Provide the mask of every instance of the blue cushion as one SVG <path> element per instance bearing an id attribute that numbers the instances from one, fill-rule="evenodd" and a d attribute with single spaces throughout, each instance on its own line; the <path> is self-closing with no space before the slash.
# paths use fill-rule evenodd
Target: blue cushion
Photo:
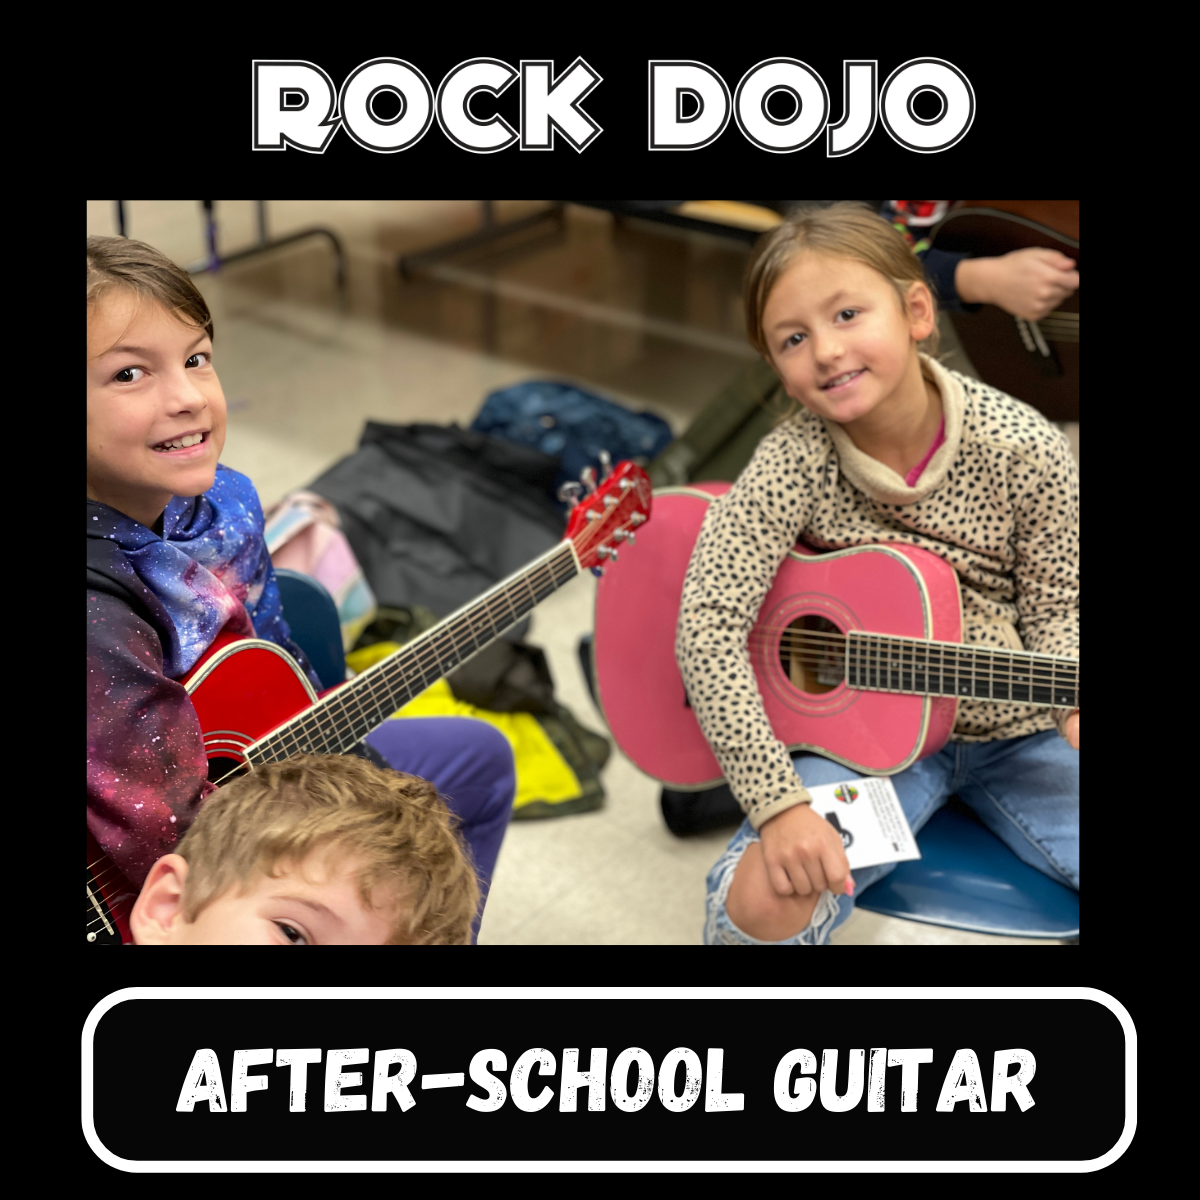
<path id="1" fill-rule="evenodd" d="M 290 627 L 292 638 L 304 651 L 325 689 L 345 681 L 346 669 L 340 623 L 334 600 L 325 587 L 310 576 L 288 569 L 275 569 L 280 592 L 284 618 Z"/>
<path id="2" fill-rule="evenodd" d="M 1078 892 L 1053 880 L 1020 860 L 960 802 L 954 799 L 934 815 L 916 837 L 923 858 L 898 864 L 896 869 L 855 898 L 859 907 L 881 914 L 989 934 L 1041 938 L 1078 938 L 1079 899 Z"/>

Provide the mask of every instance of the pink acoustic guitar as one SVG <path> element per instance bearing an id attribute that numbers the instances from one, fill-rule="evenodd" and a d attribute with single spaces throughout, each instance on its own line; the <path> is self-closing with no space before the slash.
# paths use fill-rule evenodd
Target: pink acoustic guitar
<path id="1" fill-rule="evenodd" d="M 813 750 L 865 775 L 891 775 L 943 747 L 953 729 L 958 697 L 1073 708 L 1079 705 L 1078 660 L 961 644 L 961 604 L 956 571 L 936 555 L 912 546 L 888 543 L 820 554 L 798 545 L 784 561 L 748 638 L 748 649 L 768 718 L 777 736 L 793 750 Z M 731 485 L 706 483 L 654 492 L 654 523 L 639 533 L 639 553 L 607 573 L 598 587 L 593 652 L 598 695 L 610 730 L 624 753 L 643 771 L 675 790 L 701 789 L 724 778 L 686 697 L 674 650 L 679 603 L 686 570 L 709 503 Z"/>

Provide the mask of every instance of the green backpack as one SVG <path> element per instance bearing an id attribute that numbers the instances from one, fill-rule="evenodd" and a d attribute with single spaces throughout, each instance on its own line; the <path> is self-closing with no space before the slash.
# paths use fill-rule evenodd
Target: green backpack
<path id="1" fill-rule="evenodd" d="M 790 403 L 774 370 L 763 359 L 758 359 L 744 370 L 711 401 L 682 435 L 665 448 L 650 464 L 648 472 L 655 487 L 676 486 L 690 482 L 722 480 L 733 482 L 748 463 L 762 437 L 772 430 Z"/>

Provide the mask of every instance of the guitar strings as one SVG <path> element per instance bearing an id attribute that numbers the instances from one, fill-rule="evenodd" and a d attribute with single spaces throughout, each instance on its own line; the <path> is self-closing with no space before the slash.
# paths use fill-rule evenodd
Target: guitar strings
<path id="1" fill-rule="evenodd" d="M 995 656 L 995 652 L 985 647 L 978 652 L 969 646 L 958 652 L 941 653 L 941 644 L 934 644 L 938 652 L 935 657 L 924 653 L 907 657 L 893 657 L 865 645 L 850 656 L 853 668 L 927 675 L 950 674 L 961 675 L 965 674 L 1002 683 L 1011 681 L 1078 688 L 1078 663 L 1074 660 L 1057 660 L 1046 662 L 1027 662 Z M 790 647 L 789 660 L 812 666 L 828 666 L 844 672 L 847 665 L 847 655 L 822 649 L 806 649 Z"/>
<path id="2" fill-rule="evenodd" d="M 947 689 L 944 682 L 949 675 L 958 686 L 967 675 L 972 686 L 987 684 L 988 695 L 978 698 L 991 699 L 997 684 L 1011 693 L 1002 699 L 1013 702 L 1038 703 L 1031 697 L 1025 701 L 1011 695 L 1013 687 L 1077 694 L 1079 660 L 1012 651 L 1008 649 L 926 641 L 892 640 L 888 635 L 866 634 L 849 650 L 846 634 L 768 626 L 751 632 L 748 641 L 758 648 L 771 643 L 770 632 L 784 630 L 778 648 L 789 652 L 791 661 L 805 667 L 830 668 L 846 676 L 850 669 L 888 681 L 894 676 L 923 677 L 926 685 L 936 677 L 940 691 L 957 695 L 958 687 Z M 847 656 L 854 658 L 848 667 Z"/>
<path id="3" fill-rule="evenodd" d="M 404 648 L 354 688 L 353 682 L 330 697 L 331 704 L 316 711 L 308 710 L 265 737 L 247 752 L 254 760 L 288 752 L 339 749 L 356 743 L 366 731 L 360 732 L 364 724 L 373 727 L 458 664 L 469 653 L 481 648 L 505 627 L 519 620 L 557 587 L 553 574 L 542 571 L 525 580 L 531 594 L 525 599 L 506 590 L 474 611 L 468 611 L 455 626 Z M 543 595 L 547 582 L 555 583 Z"/>
<path id="4" fill-rule="evenodd" d="M 781 638 L 778 643 L 780 649 L 812 657 L 844 660 L 848 653 L 893 661 L 912 662 L 931 661 L 930 654 L 936 654 L 949 660 L 960 661 L 970 658 L 975 661 L 983 660 L 983 665 L 1000 666 L 1011 664 L 1013 669 L 1049 671 L 1078 672 L 1079 660 L 1053 656 L 1041 656 L 999 648 L 961 644 L 934 642 L 928 643 L 857 641 L 854 649 L 825 645 L 815 645 L 802 638 Z M 756 646 L 773 644 L 769 637 L 751 637 L 748 641 Z M 875 638 L 887 635 L 868 635 Z"/>
<path id="5" fill-rule="evenodd" d="M 116 933 L 116 914 L 120 906 L 133 897 L 134 889 L 113 861 L 103 855 L 87 865 L 87 871 L 91 875 L 90 888 L 94 896 L 86 896 L 86 931 L 95 926 L 111 926 Z M 102 889 L 118 890 L 122 884 L 129 888 L 128 892 L 109 898 Z M 104 904 L 110 912 L 107 917 L 97 907 L 96 900 Z M 104 868 L 98 873 L 94 873 L 103 862 Z"/>
<path id="6" fill-rule="evenodd" d="M 871 660 L 863 660 L 852 664 L 852 670 L 860 675 L 872 674 L 883 680 L 894 676 L 934 680 L 953 679 L 960 682 L 966 677 L 974 684 L 987 685 L 990 691 L 996 686 L 1025 688 L 1030 687 L 1074 694 L 1079 690 L 1078 683 L 1071 679 L 1059 677 L 1052 674 L 1032 674 L 1005 673 L 956 668 L 953 664 L 903 664 Z M 814 668 L 833 667 L 843 678 L 848 674 L 844 664 L 823 659 L 806 659 L 792 658 L 790 662 Z M 851 685 L 866 690 L 876 690 L 867 685 L 856 683 Z M 881 690 L 888 690 L 887 683 L 881 683 Z M 998 697 L 982 696 L 976 698 L 989 699 Z M 926 689 L 914 688 L 919 692 Z"/>
<path id="7" fill-rule="evenodd" d="M 328 699 L 336 701 L 338 707 L 314 714 L 310 708 L 245 749 L 245 763 L 250 764 L 286 757 L 294 753 L 347 748 L 355 744 L 365 735 L 357 732 L 365 722 L 371 729 L 404 704 L 397 691 L 403 688 L 409 698 L 447 673 L 443 654 L 456 654 L 462 646 L 454 630 L 434 631 L 396 652 L 385 669 L 366 672 L 357 693 L 341 689 Z M 519 619 L 576 572 L 570 555 L 561 555 L 566 546 L 559 545 L 549 552 L 545 562 L 472 610 L 465 612 L 461 620 L 469 626 L 468 636 L 478 637 L 478 618 L 489 617 L 494 631 L 497 612 L 510 624 Z M 215 781 L 218 786 L 241 772 L 241 764 Z M 522 584 L 528 592 L 529 607 L 519 597 Z M 508 613 L 504 613 L 500 601 L 507 602 Z M 515 594 L 520 602 L 514 606 L 511 597 Z M 569 576 L 561 569 L 570 563 Z M 554 585 L 540 595 L 548 582 Z M 437 673 L 429 678 L 430 667 Z"/>
<path id="8" fill-rule="evenodd" d="M 363 682 L 356 690 L 340 689 L 337 698 L 344 703 L 357 691 L 360 696 L 378 697 L 380 682 L 387 682 L 396 677 L 408 679 L 408 666 L 418 666 L 422 675 L 429 666 L 443 666 L 440 660 L 446 655 L 453 657 L 461 650 L 464 641 L 477 640 L 479 633 L 490 633 L 497 623 L 497 614 L 503 622 L 520 619 L 526 606 L 518 592 L 516 605 L 512 588 L 508 588 L 479 605 L 478 609 L 466 611 L 453 628 L 439 631 L 435 630 L 405 647 L 407 654 L 398 653 L 397 660 L 360 676 Z M 530 601 L 541 599 L 538 594 L 548 582 L 555 583 L 556 567 L 564 564 L 549 562 L 536 570 L 534 574 L 516 582 L 526 584 Z M 458 629 L 465 631 L 466 639 L 459 640 Z"/>
<path id="9" fill-rule="evenodd" d="M 497 634 L 499 626 L 518 621 L 568 577 L 561 569 L 569 561 L 555 549 L 553 556 L 537 570 L 513 583 L 519 589 L 522 583 L 529 594 L 525 603 L 517 592 L 518 604 L 513 604 L 513 587 L 509 588 L 485 601 L 475 610 L 467 610 L 453 628 L 442 631 L 440 635 L 411 644 L 408 655 L 397 652 L 396 660 L 383 669 L 372 672 L 355 691 L 338 690 L 337 707 L 344 715 L 340 721 L 332 711 L 305 714 L 279 733 L 310 736 L 320 733 L 348 736 L 373 708 L 372 719 L 395 709 L 403 703 L 397 695 L 397 683 L 412 695 L 414 681 L 426 686 L 447 672 L 445 658 L 461 660 L 464 644 L 470 652 L 480 648 L 481 634 L 488 642 Z M 356 715 L 349 710 L 352 703 L 358 710 Z M 570 577 L 575 574 L 572 561 Z M 431 667 L 436 674 L 429 679 Z"/>
<path id="10" fill-rule="evenodd" d="M 436 628 L 383 661 L 389 666 L 363 673 L 363 684 L 355 691 L 340 690 L 328 699 L 336 702 L 341 715 L 332 708 L 315 714 L 310 708 L 245 749 L 245 764 L 250 765 L 305 752 L 347 748 L 361 740 L 365 733 L 354 736 L 365 721 L 371 729 L 404 704 L 397 692 L 405 690 L 410 698 L 446 674 L 443 652 L 452 656 L 462 649 L 453 627 L 438 634 Z M 460 623 L 467 625 L 470 635 L 478 642 L 477 620 L 486 615 L 494 631 L 498 612 L 508 625 L 523 618 L 533 607 L 578 572 L 564 542 L 549 551 L 543 563 L 463 614 Z M 510 597 L 522 587 L 528 592 L 529 605 L 513 604 Z M 242 772 L 241 764 L 215 781 L 218 786 Z M 504 613 L 499 601 L 507 602 L 508 613 Z M 431 666 L 436 674 L 427 678 Z M 553 585 L 542 594 L 548 582 Z M 569 565 L 569 574 L 561 569 Z"/>
<path id="11" fill-rule="evenodd" d="M 927 668 L 864 661 L 854 664 L 853 670 L 860 676 L 875 675 L 880 681 L 879 689 L 857 681 L 849 685 L 860 690 L 890 690 L 891 685 L 885 681 L 892 677 L 922 679 L 928 684 L 932 681 L 954 680 L 960 684 L 967 677 L 972 684 L 986 685 L 990 693 L 997 686 L 1008 688 L 1036 688 L 1076 696 L 1079 690 L 1077 682 L 1049 676 L 1008 675 L 957 671 L 948 665 L 944 668 L 934 665 Z M 821 660 L 791 660 L 805 666 L 816 668 L 834 665 Z M 838 666 L 839 682 L 847 682 L 845 669 Z M 1012 697 L 995 697 L 988 694 L 973 698 L 988 699 L 1015 699 Z M 914 692 L 926 692 L 926 687 L 913 687 Z M 928 687 L 930 694 L 941 689 Z M 1073 706 L 1078 702 L 1073 699 Z"/>
<path id="12" fill-rule="evenodd" d="M 1053 681 L 1078 687 L 1078 671 L 1039 664 L 1028 666 L 1020 664 L 1009 664 L 1004 660 L 970 658 L 959 656 L 941 658 L 897 659 L 867 654 L 852 656 L 851 665 L 857 669 L 864 668 L 896 670 L 926 674 L 946 673 L 979 675 L 1000 680 Z M 789 659 L 814 666 L 831 666 L 844 671 L 848 660 L 843 656 L 832 657 L 811 653 L 791 653 Z"/>
<path id="13" fill-rule="evenodd" d="M 1078 672 L 1078 660 L 1065 659 L 1025 660 L 1021 656 L 1011 660 L 1004 652 L 985 647 L 965 646 L 958 650 L 951 646 L 943 652 L 944 643 L 930 643 L 928 647 L 916 647 L 916 653 L 908 653 L 914 649 L 909 645 L 902 646 L 903 654 L 890 653 L 884 648 L 864 643 L 849 652 L 850 656 L 861 658 L 869 657 L 883 661 L 907 663 L 933 661 L 930 650 L 949 661 L 981 661 L 985 665 L 1000 666 L 1011 662 L 1015 669 Z M 779 649 L 798 657 L 805 657 L 814 661 L 845 661 L 848 653 L 826 647 L 811 647 L 802 642 L 779 642 Z M 756 639 L 753 644 L 757 647 L 774 645 L 769 639 Z"/>
<path id="14" fill-rule="evenodd" d="M 87 865 L 87 870 L 92 876 L 93 886 L 100 887 L 108 886 L 115 879 L 125 879 L 123 874 L 112 860 L 104 856 L 94 862 Z M 106 864 L 100 872 L 96 873 L 97 868 L 102 863 Z"/>
<path id="15" fill-rule="evenodd" d="M 850 636 L 862 644 L 868 644 L 865 639 L 873 639 L 903 648 L 917 648 L 936 647 L 954 651 L 994 653 L 1004 655 L 1026 655 L 1043 660 L 1078 665 L 1078 660 L 1057 656 L 1039 655 L 1035 652 L 1019 651 L 1004 647 L 990 647 L 968 643 L 941 642 L 933 639 L 916 639 L 858 630 L 852 635 L 817 630 L 795 629 L 790 625 L 766 624 L 754 626 L 748 637 L 763 640 L 776 633 L 781 633 L 781 641 L 796 642 L 825 642 L 833 646 L 844 645 Z"/>
<path id="16" fill-rule="evenodd" d="M 900 662 L 893 660 L 869 658 L 864 656 L 855 660 L 851 665 L 855 670 L 868 669 L 893 672 L 902 671 L 909 674 L 935 675 L 940 673 L 978 675 L 982 678 L 993 678 L 999 681 L 1014 680 L 1026 682 L 1052 682 L 1066 686 L 1078 687 L 1078 682 L 1072 676 L 1050 670 L 1036 672 L 1000 671 L 989 670 L 990 664 L 982 664 L 948 661 L 944 663 Z M 831 659 L 814 655 L 791 655 L 790 661 L 816 667 L 829 666 L 844 672 L 846 665 L 846 659 Z"/>
<path id="17" fill-rule="evenodd" d="M 461 619 L 437 638 L 418 639 L 407 656 L 399 650 L 387 668 L 376 669 L 356 691 L 348 693 L 340 688 L 336 694 L 337 707 L 316 714 L 311 710 L 298 715 L 248 749 L 247 755 L 256 750 L 258 754 L 300 750 L 333 737 L 339 747 L 355 744 L 363 735 L 353 736 L 364 721 L 375 724 L 402 705 L 397 692 L 407 691 L 407 699 L 446 674 L 444 654 L 458 665 L 464 641 L 470 653 L 481 648 L 480 635 L 489 641 L 499 634 L 498 613 L 505 624 L 514 624 L 578 572 L 566 541 L 548 552 L 544 563 L 510 583 L 506 588 L 464 613 Z M 582 528 L 573 540 L 581 557 L 589 552 L 594 543 L 606 537 L 616 511 L 606 520 Z M 466 637 L 460 642 L 458 632 L 461 628 Z M 529 594 L 524 599 L 519 595 L 522 588 Z M 428 679 L 431 666 L 438 673 Z M 423 686 L 413 690 L 414 680 Z M 408 668 L 417 667 L 415 675 Z"/>
<path id="18" fill-rule="evenodd" d="M 866 631 L 853 634 L 853 641 L 859 645 L 886 645 L 893 649 L 944 649 L 950 652 L 985 653 L 1019 657 L 1026 656 L 1033 661 L 1078 666 L 1078 660 L 1060 656 L 1040 655 L 1035 652 L 1013 650 L 1006 647 L 993 647 L 964 643 L 943 642 L 931 639 L 913 639 Z M 823 644 L 832 651 L 847 644 L 848 635 L 814 630 L 794 630 L 790 626 L 764 625 L 755 627 L 749 634 L 749 638 L 759 642 L 769 640 L 773 634 L 779 633 L 781 644 Z"/>

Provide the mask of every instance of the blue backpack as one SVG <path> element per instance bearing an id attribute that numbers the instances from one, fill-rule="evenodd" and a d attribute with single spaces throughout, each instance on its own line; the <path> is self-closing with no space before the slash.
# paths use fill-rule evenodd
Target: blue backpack
<path id="1" fill-rule="evenodd" d="M 600 472 L 600 450 L 607 450 L 614 464 L 623 459 L 651 460 L 674 439 L 667 421 L 647 411 L 636 413 L 619 404 L 565 383 L 528 382 L 490 393 L 472 424 L 471 430 L 519 442 L 561 459 L 555 489 L 566 480 L 578 480 L 583 467 L 590 465 Z"/>

